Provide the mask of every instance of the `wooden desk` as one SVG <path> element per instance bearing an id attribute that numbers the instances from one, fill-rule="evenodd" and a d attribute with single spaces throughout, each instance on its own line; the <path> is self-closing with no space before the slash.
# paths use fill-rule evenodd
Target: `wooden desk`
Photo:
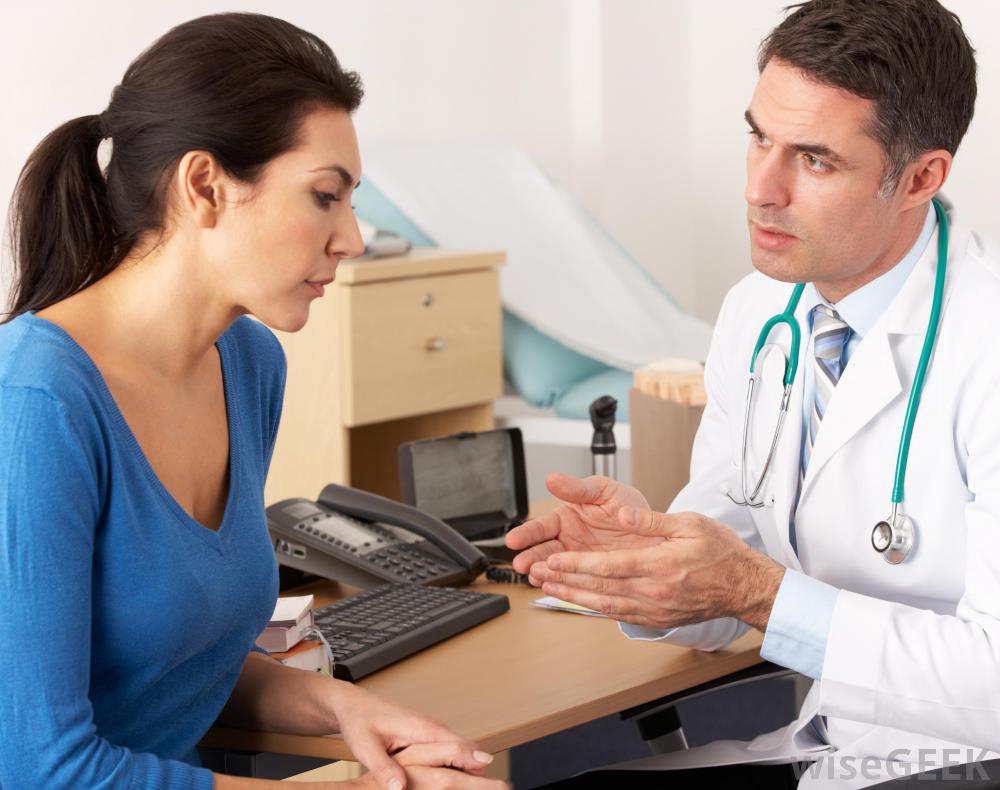
<path id="1" fill-rule="evenodd" d="M 605 619 L 536 609 L 527 603 L 541 592 L 521 585 L 499 585 L 480 580 L 470 588 L 509 595 L 511 611 L 363 679 L 359 684 L 389 699 L 443 721 L 453 730 L 479 743 L 486 751 L 495 752 L 686 689 L 760 662 L 761 634 L 752 630 L 726 649 L 711 653 L 667 645 L 630 641 L 620 634 L 616 623 Z M 352 759 L 340 736 L 296 736 L 214 727 L 201 743 L 208 747 L 284 753 L 336 759 Z M 327 604 L 354 590 L 322 581 L 300 589 L 315 593 L 317 605 Z"/>

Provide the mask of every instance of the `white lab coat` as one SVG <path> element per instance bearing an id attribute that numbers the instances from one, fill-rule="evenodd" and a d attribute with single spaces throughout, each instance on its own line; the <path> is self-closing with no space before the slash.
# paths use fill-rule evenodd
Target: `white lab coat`
<path id="1" fill-rule="evenodd" d="M 891 566 L 870 546 L 871 527 L 889 515 L 894 470 L 905 410 L 930 311 L 937 259 L 937 232 L 894 301 L 855 350 L 832 396 L 815 443 L 796 510 L 798 557 L 789 544 L 789 520 L 797 485 L 808 330 L 804 305 L 796 313 L 802 333 L 799 367 L 773 473 L 766 487 L 768 506 L 757 509 L 735 506 L 724 492 L 741 492 L 739 462 L 749 360 L 759 332 L 767 318 L 783 310 L 793 287 L 754 272 L 729 291 L 720 313 L 706 367 L 708 402 L 694 444 L 691 481 L 670 506 L 670 512 L 698 511 L 731 526 L 745 541 L 785 565 L 839 587 L 820 681 L 814 682 L 794 724 L 762 737 L 743 749 L 747 762 L 770 756 L 786 762 L 811 730 L 807 725 L 817 712 L 828 717 L 828 756 L 835 759 L 816 778 L 806 774 L 799 787 L 862 787 L 915 771 L 974 758 L 994 759 L 1000 751 L 1000 268 L 976 235 L 953 221 L 943 313 L 910 446 L 903 509 L 916 525 L 917 545 L 903 564 Z M 780 354 L 770 354 L 753 422 L 754 472 L 762 467 L 776 418 L 782 372 Z M 744 623 L 729 618 L 683 627 L 664 640 L 712 651 L 726 645 L 748 629 Z M 643 639 L 661 636 L 652 630 L 623 626 L 626 633 Z M 698 765 L 698 750 L 663 759 Z M 771 335 L 787 350 L 790 335 L 784 327 Z M 702 762 L 733 762 L 707 755 Z"/>

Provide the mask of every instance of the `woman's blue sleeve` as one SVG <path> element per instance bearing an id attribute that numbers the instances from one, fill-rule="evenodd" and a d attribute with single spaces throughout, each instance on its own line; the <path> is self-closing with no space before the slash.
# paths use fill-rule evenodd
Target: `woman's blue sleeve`
<path id="1" fill-rule="evenodd" d="M 0 786 L 5 790 L 79 788 L 212 788 L 212 772 L 177 760 L 167 760 L 148 753 L 137 753 L 107 741 L 96 732 L 89 692 L 91 640 L 91 595 L 95 532 L 101 513 L 100 483 L 103 473 L 98 433 L 75 422 L 64 406 L 45 391 L 24 387 L 0 387 L 0 647 Z"/>

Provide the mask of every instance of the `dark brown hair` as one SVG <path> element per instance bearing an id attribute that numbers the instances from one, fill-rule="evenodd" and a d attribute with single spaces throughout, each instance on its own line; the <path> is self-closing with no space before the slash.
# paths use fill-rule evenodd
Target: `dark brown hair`
<path id="1" fill-rule="evenodd" d="M 874 118 L 868 133 L 883 147 L 885 162 L 881 193 L 894 193 L 904 167 L 925 151 L 940 149 L 955 153 L 972 119 L 977 90 L 975 54 L 963 30 L 959 18 L 935 0 L 815 0 L 786 8 L 795 9 L 762 43 L 757 61 L 760 72 L 774 58 L 800 69 L 817 82 L 847 90 L 874 103 Z"/>
<path id="2" fill-rule="evenodd" d="M 138 243 L 164 230 L 168 183 L 179 161 L 188 150 L 208 150 L 231 177 L 253 185 L 271 159 L 296 146 L 301 119 L 314 108 L 329 107 L 354 112 L 364 95 L 357 73 L 344 71 L 330 48 L 318 37 L 282 20 L 258 14 L 228 13 L 201 17 L 174 27 L 135 59 L 112 94 L 108 108 L 101 114 L 76 118 L 53 130 L 33 151 L 19 175 L 10 209 L 10 231 L 14 276 L 9 319 L 27 311 L 41 309 L 70 296 L 114 270 Z M 103 138 L 111 138 L 112 153 L 103 174 L 98 162 L 98 147 Z"/>

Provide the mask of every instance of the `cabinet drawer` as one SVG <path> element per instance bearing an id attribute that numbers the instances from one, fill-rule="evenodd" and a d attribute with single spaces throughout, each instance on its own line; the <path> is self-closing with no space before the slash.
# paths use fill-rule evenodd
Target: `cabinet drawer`
<path id="1" fill-rule="evenodd" d="M 453 408 L 496 399 L 501 393 L 501 314 L 498 273 L 493 268 L 456 274 L 379 282 L 346 288 L 346 313 L 345 384 L 343 420 L 349 426 Z"/>

